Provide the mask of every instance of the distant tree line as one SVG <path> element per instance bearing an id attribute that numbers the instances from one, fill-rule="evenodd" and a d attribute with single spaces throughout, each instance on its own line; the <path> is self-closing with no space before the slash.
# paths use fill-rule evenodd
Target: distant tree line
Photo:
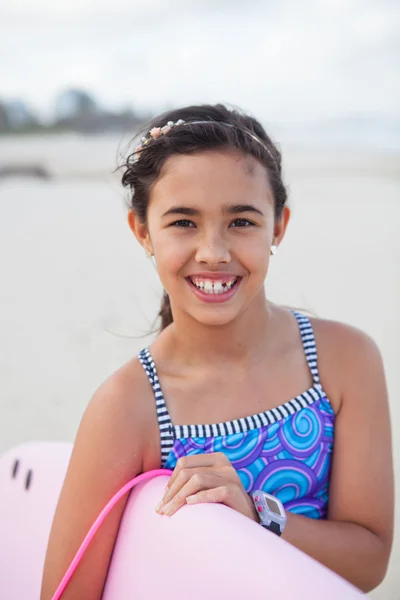
<path id="1" fill-rule="evenodd" d="M 149 119 L 151 115 L 136 112 L 129 108 L 119 111 L 111 111 L 101 108 L 93 95 L 84 90 L 78 89 L 68 89 L 58 95 L 54 104 L 53 117 L 44 122 L 35 114 L 23 100 L 0 101 L 0 134 L 47 132 L 55 132 L 74 131 L 83 133 L 92 134 L 114 131 L 136 130 L 141 124 Z"/>

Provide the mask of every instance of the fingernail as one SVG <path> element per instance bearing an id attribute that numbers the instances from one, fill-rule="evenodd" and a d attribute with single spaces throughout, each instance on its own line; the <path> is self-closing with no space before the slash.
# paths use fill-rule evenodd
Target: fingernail
<path id="1" fill-rule="evenodd" d="M 159 513 L 162 505 L 162 501 L 158 503 L 155 509 L 156 512 Z"/>
<path id="2" fill-rule="evenodd" d="M 163 510 L 163 514 L 167 516 L 170 516 L 173 512 L 173 507 L 172 503 L 167 503 L 164 508 Z"/>

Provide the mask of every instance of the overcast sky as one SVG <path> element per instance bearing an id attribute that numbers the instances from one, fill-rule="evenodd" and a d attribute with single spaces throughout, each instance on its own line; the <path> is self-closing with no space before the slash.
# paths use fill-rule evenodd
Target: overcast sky
<path id="1" fill-rule="evenodd" d="M 371 114 L 375 116 L 400 116 L 400 81 L 398 63 L 400 52 L 400 13 L 398 0 L 62 0 L 13 0 L 0 6 L 0 98 L 24 97 L 35 108 L 45 112 L 51 106 L 58 91 L 69 86 L 78 86 L 93 91 L 104 104 L 119 107 L 129 105 L 157 110 L 170 106 L 196 102 L 222 101 L 238 105 L 262 118 L 281 121 L 297 121 L 352 114 Z"/>

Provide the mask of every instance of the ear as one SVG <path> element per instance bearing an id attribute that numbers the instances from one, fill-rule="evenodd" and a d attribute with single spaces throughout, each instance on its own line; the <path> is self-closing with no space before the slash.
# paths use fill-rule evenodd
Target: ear
<path id="1" fill-rule="evenodd" d="M 147 225 L 140 220 L 136 212 L 131 209 L 128 214 L 128 223 L 131 230 L 140 244 L 145 250 L 151 254 L 153 254 L 153 252 L 149 232 L 148 233 Z"/>
<path id="2" fill-rule="evenodd" d="M 282 214 L 279 220 L 275 222 L 274 229 L 274 234 L 273 243 L 278 247 L 284 237 L 291 215 L 291 210 L 287 205 L 283 209 Z"/>

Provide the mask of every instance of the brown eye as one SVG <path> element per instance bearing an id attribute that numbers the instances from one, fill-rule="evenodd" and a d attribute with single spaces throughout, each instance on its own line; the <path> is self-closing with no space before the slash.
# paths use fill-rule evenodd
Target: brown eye
<path id="1" fill-rule="evenodd" d="M 186 228 L 191 227 L 195 227 L 194 223 L 192 221 L 181 219 L 183 220 L 180 220 L 176 221 L 170 225 L 171 227 Z"/>
<path id="2" fill-rule="evenodd" d="M 236 219 L 232 222 L 231 227 L 241 227 L 239 228 L 254 226 L 255 224 L 247 219 L 241 218 L 237 218 L 239 219 Z"/>

